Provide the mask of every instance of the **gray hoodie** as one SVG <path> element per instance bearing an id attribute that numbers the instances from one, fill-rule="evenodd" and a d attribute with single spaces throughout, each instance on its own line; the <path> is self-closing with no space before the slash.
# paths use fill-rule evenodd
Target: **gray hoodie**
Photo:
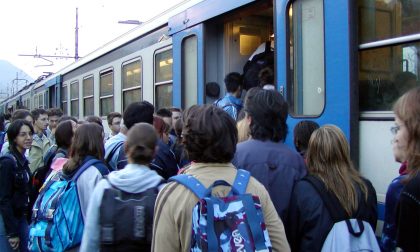
<path id="1" fill-rule="evenodd" d="M 124 169 L 112 172 L 107 177 L 114 186 L 124 191 L 131 193 L 140 193 L 150 188 L 158 186 L 164 180 L 154 171 L 149 169 L 147 166 L 135 164 L 128 164 Z M 100 251 L 100 235 L 99 212 L 104 190 L 111 187 L 111 186 L 106 179 L 102 179 L 96 186 L 93 192 L 88 206 L 82 242 L 80 249 L 81 252 Z M 159 189 L 163 187 L 162 184 Z"/>

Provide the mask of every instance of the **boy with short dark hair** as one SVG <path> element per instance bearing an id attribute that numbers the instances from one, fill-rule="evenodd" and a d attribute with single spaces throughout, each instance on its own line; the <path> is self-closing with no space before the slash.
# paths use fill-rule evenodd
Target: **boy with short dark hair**
<path id="1" fill-rule="evenodd" d="M 48 114 L 46 110 L 42 109 L 33 109 L 31 113 L 33 120 L 33 124 L 35 133 L 33 137 L 32 145 L 29 151 L 29 162 L 30 162 L 29 166 L 32 173 L 37 169 L 44 166 L 43 156 L 47 152 L 51 145 L 50 141 L 44 133 L 47 128 L 48 124 Z"/>
<path id="2" fill-rule="evenodd" d="M 63 115 L 63 113 L 61 109 L 59 108 L 51 108 L 47 110 L 48 118 L 48 126 L 46 130 L 45 131 L 46 135 L 50 141 L 51 145 L 55 144 L 56 143 L 55 138 L 55 130 L 58 124 L 59 120 Z"/>
<path id="3" fill-rule="evenodd" d="M 242 77 L 238 72 L 233 72 L 226 75 L 224 80 L 227 93 L 224 97 L 219 99 L 214 102 L 214 105 L 221 108 L 225 111 L 230 115 L 231 115 L 234 120 L 237 120 L 238 115 L 241 110 L 243 106 L 243 102 L 240 98 L 242 93 Z"/>
<path id="4" fill-rule="evenodd" d="M 108 139 L 116 135 L 120 132 L 121 126 L 122 117 L 121 113 L 117 112 L 112 112 L 107 115 L 107 121 L 109 128 L 111 131 L 111 132 L 108 137 Z"/>
<path id="5" fill-rule="evenodd" d="M 308 148 L 309 138 L 310 140 L 311 135 L 315 130 L 319 128 L 319 126 L 316 122 L 308 120 L 304 120 L 302 121 L 301 121 L 295 126 L 294 131 L 294 144 L 296 149 L 301 155 L 304 159 L 306 156 L 306 152 Z"/>

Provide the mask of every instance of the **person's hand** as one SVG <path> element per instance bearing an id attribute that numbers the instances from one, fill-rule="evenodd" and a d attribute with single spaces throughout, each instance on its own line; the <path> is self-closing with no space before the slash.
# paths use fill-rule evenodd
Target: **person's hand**
<path id="1" fill-rule="evenodd" d="M 8 239 L 9 243 L 13 250 L 17 250 L 19 247 L 20 240 L 19 237 L 12 237 Z"/>

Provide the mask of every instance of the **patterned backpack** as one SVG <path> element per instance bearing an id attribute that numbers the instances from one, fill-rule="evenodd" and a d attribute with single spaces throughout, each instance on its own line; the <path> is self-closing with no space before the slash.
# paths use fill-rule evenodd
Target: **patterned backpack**
<path id="1" fill-rule="evenodd" d="M 268 233 L 265 226 L 263 214 L 258 196 L 256 196 L 246 193 L 246 189 L 250 178 L 250 173 L 244 170 L 238 170 L 233 186 L 223 180 L 216 180 L 209 188 L 205 188 L 199 181 L 192 176 L 183 174 L 171 178 L 170 181 L 175 181 L 183 185 L 193 192 L 200 199 L 193 209 L 192 218 L 192 228 L 191 251 L 271 251 L 272 248 Z M 232 191 L 225 197 L 220 197 L 212 196 L 212 189 L 218 186 L 230 186 Z"/>

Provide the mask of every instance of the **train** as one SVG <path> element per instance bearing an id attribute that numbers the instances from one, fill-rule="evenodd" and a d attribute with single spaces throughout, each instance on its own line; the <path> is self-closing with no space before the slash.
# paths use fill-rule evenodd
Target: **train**
<path id="1" fill-rule="evenodd" d="M 343 130 L 350 144 L 352 158 L 362 175 L 371 180 L 377 192 L 379 215 L 383 216 L 383 205 L 388 184 L 398 173 L 399 164 L 394 161 L 391 144 L 393 137 L 389 128 L 395 124 L 392 105 L 398 97 L 411 86 L 419 84 L 420 58 L 420 0 L 251 0 L 192 0 L 184 1 L 145 23 L 99 48 L 85 57 L 59 71 L 28 86 L 0 104 L 0 110 L 11 112 L 20 106 L 31 109 L 40 108 L 61 107 L 66 114 L 80 118 L 92 115 L 100 115 L 105 121 L 105 116 L 112 111 L 122 112 L 131 102 L 145 100 L 154 104 L 156 108 L 171 107 L 187 108 L 192 105 L 209 103 L 213 101 L 206 93 L 206 83 L 219 83 L 222 97 L 224 92 L 223 77 L 230 72 L 242 72 L 246 62 L 257 47 L 271 38 L 274 39 L 274 66 L 276 88 L 287 99 L 290 110 L 288 121 L 289 132 L 301 120 L 313 120 L 320 124 L 335 124 Z M 289 133 L 286 141 L 293 149 L 293 136 Z"/>

